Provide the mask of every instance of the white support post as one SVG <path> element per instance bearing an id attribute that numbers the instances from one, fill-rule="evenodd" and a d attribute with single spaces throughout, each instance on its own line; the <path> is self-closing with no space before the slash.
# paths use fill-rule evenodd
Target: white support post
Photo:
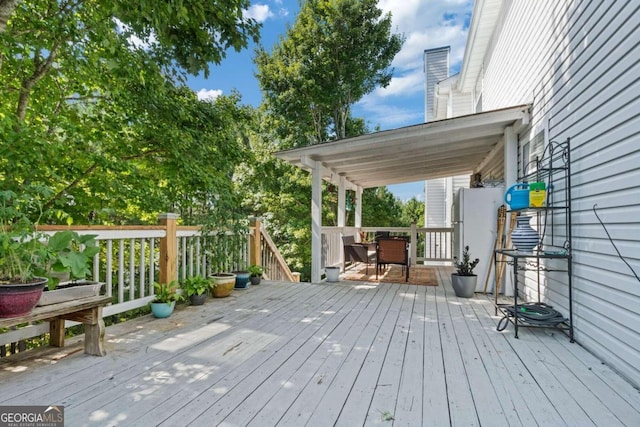
<path id="1" fill-rule="evenodd" d="M 517 177 L 517 166 L 518 140 L 513 125 L 504 129 L 504 173 L 505 189 L 516 183 Z M 503 276 L 504 278 L 504 284 L 503 288 L 505 296 L 512 296 L 514 291 L 513 282 L 513 268 L 509 265 L 507 265 Z M 505 237 L 509 231 L 510 215 L 507 215 L 507 219 L 505 222 Z"/>
<path id="2" fill-rule="evenodd" d="M 411 264 L 415 264 L 417 259 L 417 230 L 416 223 L 412 221 L 410 232 L 410 260 Z"/>
<path id="3" fill-rule="evenodd" d="M 346 181 L 344 176 L 340 176 L 339 182 L 338 193 L 338 201 L 337 224 L 338 227 L 345 227 L 346 209 Z"/>
<path id="4" fill-rule="evenodd" d="M 344 234 L 344 228 L 346 225 L 346 180 L 344 176 L 340 176 L 339 182 L 338 193 L 338 203 L 337 222 L 337 226 L 341 228 L 340 233 L 342 238 Z M 339 259 L 343 260 L 341 269 L 344 273 L 345 267 L 345 261 L 344 249 L 343 245 L 339 245 Z"/>
<path id="5" fill-rule="evenodd" d="M 357 229 L 358 228 L 362 227 L 362 196 L 363 190 L 361 186 L 357 186 L 355 193 L 356 204 L 355 209 L 355 221 L 354 225 Z"/>
<path id="6" fill-rule="evenodd" d="M 308 160 L 312 169 L 312 184 L 311 207 L 312 224 L 311 273 L 311 279 L 312 283 L 320 283 L 322 271 L 322 235 L 321 237 L 322 229 L 322 165 L 320 161 Z"/>

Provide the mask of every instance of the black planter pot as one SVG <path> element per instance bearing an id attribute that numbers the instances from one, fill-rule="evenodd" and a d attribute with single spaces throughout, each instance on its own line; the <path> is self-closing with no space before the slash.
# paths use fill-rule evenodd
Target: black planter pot
<path id="1" fill-rule="evenodd" d="M 205 293 L 198 295 L 194 294 L 189 297 L 190 303 L 192 305 L 203 305 L 206 299 L 206 293 Z"/>
<path id="2" fill-rule="evenodd" d="M 259 276 L 250 276 L 250 281 L 251 285 L 259 285 L 261 282 L 261 277 Z"/>

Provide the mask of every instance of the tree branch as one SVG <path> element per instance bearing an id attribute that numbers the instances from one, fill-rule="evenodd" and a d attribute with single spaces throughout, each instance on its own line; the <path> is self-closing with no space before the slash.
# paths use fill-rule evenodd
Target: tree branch
<path id="1" fill-rule="evenodd" d="M 36 83 L 43 78 L 50 69 L 54 61 L 56 55 L 60 47 L 60 41 L 56 41 L 52 47 L 46 60 L 42 61 L 39 60 L 39 55 L 34 56 L 34 61 L 35 69 L 33 73 L 30 77 L 23 80 L 20 92 L 16 114 L 18 121 L 22 122 L 25 118 L 30 94 L 31 90 Z"/>

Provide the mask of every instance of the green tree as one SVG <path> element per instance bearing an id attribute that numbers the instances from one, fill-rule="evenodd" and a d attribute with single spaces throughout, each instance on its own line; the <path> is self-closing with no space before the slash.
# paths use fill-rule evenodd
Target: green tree
<path id="1" fill-rule="evenodd" d="M 415 196 L 410 199 L 402 204 L 402 215 L 401 215 L 403 226 L 410 226 L 413 222 L 419 227 L 424 224 L 425 206 L 424 202 L 417 200 Z"/>
<path id="2" fill-rule="evenodd" d="M 388 227 L 403 226 L 401 217 L 402 207 L 401 203 L 385 186 L 373 188 L 363 190 L 362 222 L 364 227 Z"/>
<path id="3" fill-rule="evenodd" d="M 186 73 L 207 72 L 210 63 L 220 62 L 227 48 L 244 48 L 249 38 L 257 39 L 258 24 L 241 16 L 249 1 L 233 1 L 218 5 L 187 0 L 167 2 L 83 1 L 75 2 L 38 0 L 27 2 L 1 2 L 0 19 L 8 17 L 6 28 L 0 27 L 0 95 L 4 101 L 0 105 L 0 182 L 3 188 L 20 191 L 32 184 L 45 184 L 54 191 L 46 206 L 64 209 L 81 221 L 121 222 L 153 220 L 159 210 L 179 209 L 188 219 L 215 211 L 223 215 L 238 210 L 238 201 L 233 199 L 231 179 L 235 166 L 243 159 L 242 126 L 246 114 L 237 95 L 219 98 L 215 103 L 197 101 L 194 93 L 180 83 Z"/>
<path id="4" fill-rule="evenodd" d="M 303 125 L 306 130 L 307 143 L 318 143 L 330 138 L 343 139 L 348 135 L 347 131 L 352 105 L 379 86 L 386 87 L 390 82 L 392 71 L 389 67 L 394 57 L 399 51 L 404 40 L 402 36 L 391 33 L 391 14 L 383 15 L 375 0 L 309 0 L 303 4 L 296 21 L 270 53 L 261 48 L 257 50 L 255 59 L 258 67 L 257 77 L 269 107 L 273 112 Z"/>
<path id="5" fill-rule="evenodd" d="M 104 20 L 91 22 L 97 26 L 77 26 L 69 35 L 100 33 L 103 27 L 119 24 L 119 31 L 127 38 L 133 37 L 138 45 L 142 45 L 155 61 L 169 67 L 176 63 L 189 73 L 196 74 L 201 71 L 208 75 L 210 63 L 219 64 L 225 56 L 227 49 L 232 48 L 238 51 L 247 47 L 248 40 L 258 41 L 260 25 L 253 19 L 246 17 L 244 12 L 250 5 L 250 0 L 229 0 L 222 2 L 212 2 L 192 0 L 174 0 L 167 2 L 151 0 L 124 0 L 36 1 L 0 0 L 0 34 L 7 30 L 9 20 L 18 18 L 26 12 L 39 19 L 46 19 L 49 30 L 60 30 L 56 25 L 66 20 L 75 20 L 90 15 L 101 16 Z M 48 57 L 55 58 L 56 52 L 62 46 L 54 41 L 62 41 L 58 32 L 53 31 L 48 34 L 54 43 Z"/>

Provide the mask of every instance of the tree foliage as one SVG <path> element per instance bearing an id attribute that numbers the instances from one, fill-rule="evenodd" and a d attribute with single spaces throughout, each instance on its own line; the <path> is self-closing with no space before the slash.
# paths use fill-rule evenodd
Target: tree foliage
<path id="1" fill-rule="evenodd" d="M 401 215 L 403 226 L 410 226 L 413 222 L 419 227 L 424 224 L 425 212 L 425 203 L 416 199 L 416 197 L 412 197 L 411 199 L 403 203 L 402 204 L 402 215 Z"/>
<path id="2" fill-rule="evenodd" d="M 198 101 L 195 94 L 181 83 L 186 73 L 207 72 L 209 64 L 221 62 L 227 48 L 239 49 L 258 36 L 258 24 L 242 16 L 247 0 L 224 2 L 196 2 L 189 0 L 162 2 L 101 1 L 97 0 L 69 1 L 36 0 L 27 2 L 2 2 L 0 16 L 9 16 L 5 31 L 0 32 L 0 97 L 0 132 L 2 139 L 0 162 L 0 182 L 4 188 L 18 192 L 35 183 L 49 186 L 53 191 L 45 207 L 65 209 L 80 222 L 110 222 L 153 221 L 158 211 L 177 210 L 190 222 L 214 212 L 223 220 L 240 209 L 231 181 L 235 166 L 243 160 L 242 126 L 247 114 L 237 95 L 219 98 L 214 102 Z"/>
<path id="3" fill-rule="evenodd" d="M 330 138 L 341 139 L 347 137 L 347 124 L 351 117 L 351 106 L 379 86 L 386 87 L 392 77 L 391 62 L 403 43 L 403 36 L 391 33 L 391 14 L 383 15 L 375 0 L 309 0 L 304 3 L 296 21 L 270 53 L 263 49 L 256 51 L 257 76 L 270 109 L 277 114 L 304 125 L 308 142 L 315 143 L 324 141 Z"/>

